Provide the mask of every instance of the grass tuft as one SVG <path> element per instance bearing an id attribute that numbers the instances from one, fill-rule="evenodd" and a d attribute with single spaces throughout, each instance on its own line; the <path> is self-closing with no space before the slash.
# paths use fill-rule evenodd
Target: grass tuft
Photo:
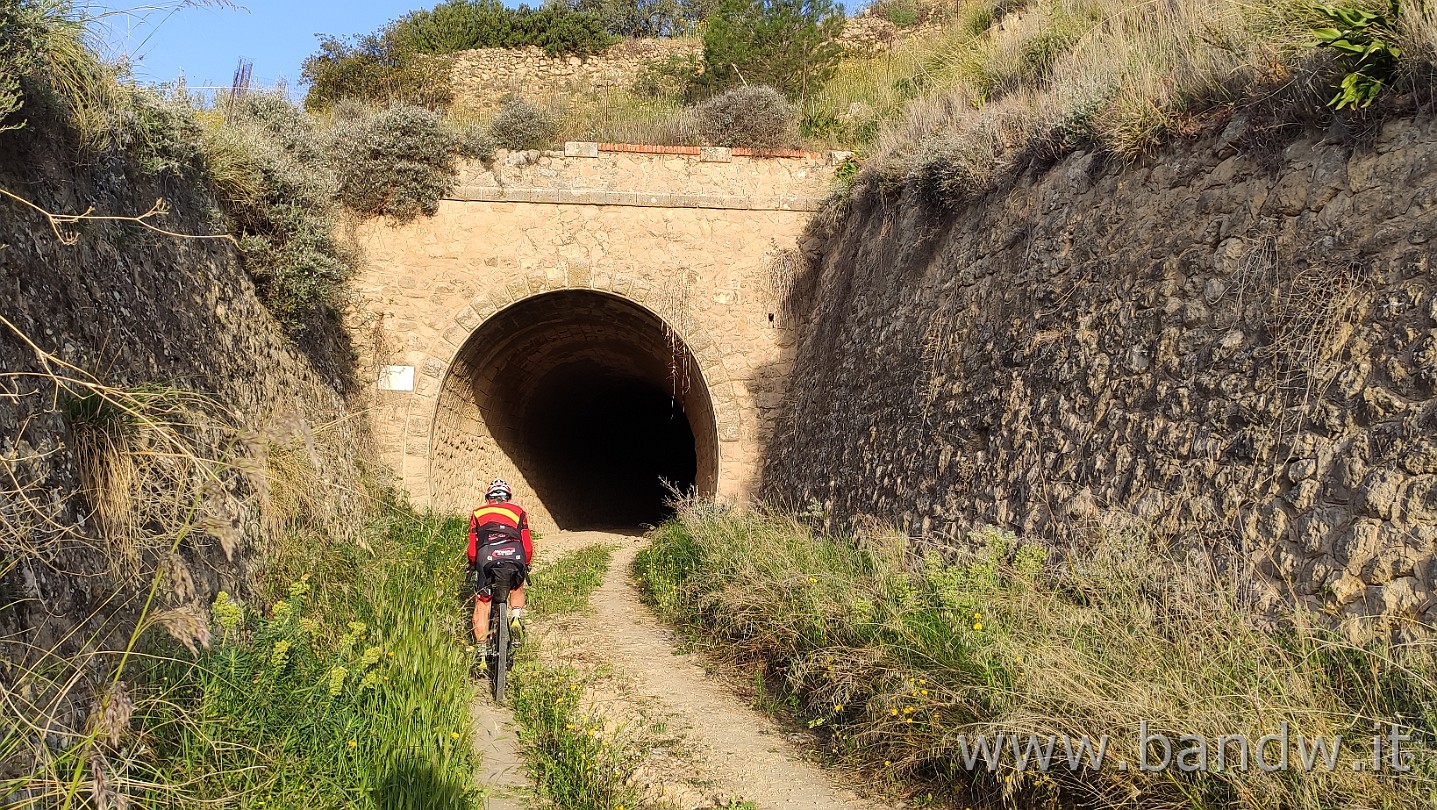
<path id="1" fill-rule="evenodd" d="M 566 667 L 549 667 L 530 660 L 517 673 L 514 715 L 522 727 L 521 738 L 529 775 L 540 797 L 550 806 L 567 810 L 611 810 L 636 807 L 639 797 L 631 779 L 640 760 L 620 730 L 606 724 L 601 715 L 582 706 L 584 682 L 574 670 Z"/>
<path id="2" fill-rule="evenodd" d="M 565 615 L 583 611 L 588 606 L 590 596 L 602 583 L 614 550 L 612 546 L 605 544 L 594 544 L 567 553 L 544 565 L 538 566 L 531 574 L 527 592 L 528 601 L 525 605 L 537 616 Z"/>
<path id="3" fill-rule="evenodd" d="M 571 667 L 542 663 L 530 647 L 516 669 L 514 715 L 522 727 L 521 742 L 530 777 L 540 797 L 552 807 L 582 810 L 608 810 L 637 807 L 639 797 L 632 776 L 643 756 L 623 728 L 610 721 L 594 708 L 585 706 L 587 679 Z M 534 570 L 530 585 L 528 606 L 536 617 L 552 617 L 585 611 L 592 593 L 601 585 L 614 550 L 609 544 L 594 544 L 567 553 Z"/>

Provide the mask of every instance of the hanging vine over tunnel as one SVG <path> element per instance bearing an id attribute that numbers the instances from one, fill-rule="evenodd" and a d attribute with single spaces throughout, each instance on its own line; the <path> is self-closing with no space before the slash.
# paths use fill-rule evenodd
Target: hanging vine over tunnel
<path id="1" fill-rule="evenodd" d="M 529 509 L 566 529 L 632 527 L 664 519 L 671 487 L 713 495 L 718 473 L 718 444 L 713 405 L 696 361 L 678 334 L 654 313 L 621 297 L 583 289 L 544 293 L 512 305 L 483 323 L 460 349 L 443 384 L 430 447 L 431 479 L 436 501 L 459 509 L 477 498 L 481 483 L 496 476 L 509 477 Z"/>

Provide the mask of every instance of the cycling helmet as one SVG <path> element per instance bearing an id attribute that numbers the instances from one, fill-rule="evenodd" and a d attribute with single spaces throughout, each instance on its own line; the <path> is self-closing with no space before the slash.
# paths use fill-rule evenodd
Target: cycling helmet
<path id="1" fill-rule="evenodd" d="M 507 501 L 512 498 L 512 491 L 509 485 L 501 479 L 496 479 L 489 485 L 485 495 L 486 499 L 498 499 Z"/>

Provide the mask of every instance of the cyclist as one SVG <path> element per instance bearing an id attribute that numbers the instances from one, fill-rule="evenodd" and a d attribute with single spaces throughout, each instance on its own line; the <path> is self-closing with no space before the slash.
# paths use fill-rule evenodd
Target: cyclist
<path id="1" fill-rule="evenodd" d="M 472 512 L 469 526 L 468 557 L 471 569 L 475 574 L 475 606 L 472 620 L 475 637 L 481 643 L 487 640 L 493 570 L 498 566 L 508 565 L 518 567 L 517 583 L 510 592 L 511 624 L 518 638 L 518 623 L 523 614 L 528 567 L 533 556 L 532 541 L 525 510 L 511 501 L 513 489 L 501 479 L 495 479 L 486 490 L 486 503 Z"/>

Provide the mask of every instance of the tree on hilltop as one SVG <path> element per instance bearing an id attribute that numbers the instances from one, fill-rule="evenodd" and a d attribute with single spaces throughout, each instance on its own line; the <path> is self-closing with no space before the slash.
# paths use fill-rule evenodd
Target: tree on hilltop
<path id="1" fill-rule="evenodd" d="M 701 81 L 713 92 L 741 84 L 774 86 L 793 98 L 802 98 L 832 75 L 842 55 L 841 47 L 836 40 L 844 25 L 843 7 L 828 0 L 722 0 L 704 32 L 704 72 Z"/>

